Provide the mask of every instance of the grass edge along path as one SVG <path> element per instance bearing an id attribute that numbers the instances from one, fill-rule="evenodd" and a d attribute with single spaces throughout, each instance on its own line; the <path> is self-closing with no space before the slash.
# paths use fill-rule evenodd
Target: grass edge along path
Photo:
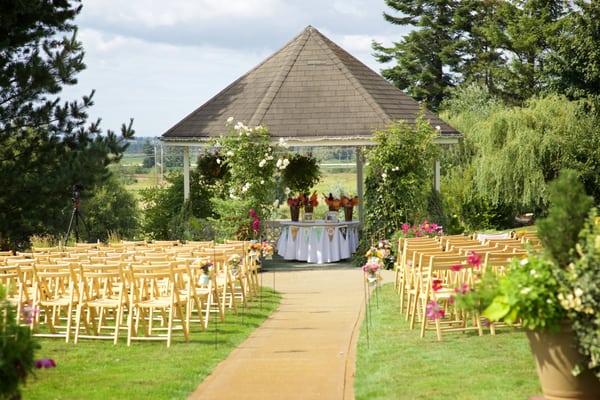
<path id="1" fill-rule="evenodd" d="M 195 325 L 188 344 L 179 332 L 171 347 L 167 349 L 165 342 L 133 342 L 130 348 L 126 346 L 126 333 L 114 347 L 112 341 L 92 340 L 81 340 L 79 344 L 67 343 L 60 339 L 37 339 L 41 346 L 36 355 L 39 358 L 53 358 L 57 364 L 57 368 L 36 371 L 36 376 L 29 379 L 23 390 L 23 398 L 28 400 L 41 399 L 162 399 L 185 398 L 212 372 L 219 362 L 223 360 L 277 309 L 281 299 L 280 294 L 268 288 L 263 288 L 262 307 L 258 297 L 245 308 L 240 306 L 237 315 L 229 311 L 224 322 L 216 323 L 213 317 L 207 331 L 200 332 Z"/>
<path id="2" fill-rule="evenodd" d="M 399 311 L 399 300 L 392 283 L 379 288 L 378 308 L 374 296 L 370 304 L 371 322 L 369 329 L 369 345 L 367 346 L 366 326 L 367 320 L 363 319 L 357 350 L 356 372 L 354 386 L 356 399 L 462 399 L 523 399 L 541 393 L 533 359 L 525 334 L 517 330 L 499 329 L 496 337 L 489 336 L 489 331 L 484 331 L 484 336 L 479 337 L 474 333 L 445 333 L 442 343 L 436 341 L 434 331 L 427 332 L 425 340 L 420 338 L 418 329 L 411 331 Z"/>

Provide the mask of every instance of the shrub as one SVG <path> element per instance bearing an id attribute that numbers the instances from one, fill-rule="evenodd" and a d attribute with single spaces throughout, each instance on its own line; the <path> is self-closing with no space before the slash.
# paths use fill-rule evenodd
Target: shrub
<path id="1" fill-rule="evenodd" d="M 550 206 L 547 218 L 538 221 L 537 225 L 540 239 L 549 256 L 560 266 L 565 267 L 573 260 L 572 248 L 574 249 L 590 209 L 593 204 L 592 198 L 586 194 L 583 186 L 578 178 L 578 174 L 572 170 L 564 170 L 556 180 L 549 187 L 549 198 Z"/>
<path id="2" fill-rule="evenodd" d="M 107 242 L 109 231 L 122 237 L 132 239 L 139 233 L 139 210 L 137 201 L 133 194 L 126 190 L 121 182 L 115 178 L 111 177 L 95 191 L 90 199 L 82 202 L 81 211 L 85 219 L 86 224 L 89 230 L 87 236 L 83 235 L 85 232 L 84 226 L 80 226 L 80 231 L 81 235 L 92 241 L 99 240 Z"/>
<path id="3" fill-rule="evenodd" d="M 32 337 L 30 329 L 17 323 L 16 311 L 14 307 L 7 299 L 6 289 L 0 285 L 0 399 L 20 399 L 20 386 L 25 383 L 27 378 L 32 372 L 34 368 L 34 356 L 35 350 L 39 347 Z"/>

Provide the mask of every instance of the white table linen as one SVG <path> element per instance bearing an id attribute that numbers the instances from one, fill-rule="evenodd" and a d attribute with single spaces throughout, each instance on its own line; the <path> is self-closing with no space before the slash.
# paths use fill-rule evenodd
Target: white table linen
<path id="1" fill-rule="evenodd" d="M 358 222 L 341 222 L 335 223 L 322 221 L 306 222 L 287 222 L 281 222 L 281 233 L 277 247 L 279 255 L 287 260 L 296 260 L 319 264 L 335 262 L 350 258 L 358 246 Z"/>

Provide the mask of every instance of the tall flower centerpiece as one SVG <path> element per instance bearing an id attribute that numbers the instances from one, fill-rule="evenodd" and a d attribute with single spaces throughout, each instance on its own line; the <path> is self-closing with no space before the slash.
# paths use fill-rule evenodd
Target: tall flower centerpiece
<path id="1" fill-rule="evenodd" d="M 359 200 L 358 196 L 350 196 L 342 195 L 340 199 L 340 204 L 344 209 L 345 221 L 352 221 L 354 207 L 359 204 Z"/>
<path id="2" fill-rule="evenodd" d="M 319 204 L 318 199 L 318 197 L 316 191 L 309 196 L 304 194 L 304 207 L 305 213 L 313 213 L 315 207 Z"/>
<path id="3" fill-rule="evenodd" d="M 329 211 L 335 211 L 335 212 L 339 211 L 339 210 L 341 206 L 341 199 L 334 197 L 332 193 L 329 193 L 328 197 L 324 195 L 325 203 L 327 204 Z"/>
<path id="4" fill-rule="evenodd" d="M 299 219 L 300 208 L 304 205 L 303 201 L 304 197 L 303 195 L 301 195 L 294 197 L 290 197 L 287 199 L 287 203 L 290 208 L 291 220 L 295 222 L 297 222 Z"/>

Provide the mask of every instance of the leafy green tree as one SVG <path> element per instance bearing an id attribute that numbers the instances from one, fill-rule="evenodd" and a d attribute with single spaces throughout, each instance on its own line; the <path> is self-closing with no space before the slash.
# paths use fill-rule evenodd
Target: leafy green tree
<path id="1" fill-rule="evenodd" d="M 384 13 L 385 20 L 394 24 L 404 26 L 413 26 L 417 28 L 391 47 L 386 47 L 378 43 L 373 43 L 376 59 L 380 62 L 386 63 L 392 61 L 397 62 L 393 67 L 382 70 L 383 76 L 394 83 L 398 87 L 417 100 L 424 101 L 427 106 L 435 110 L 444 98 L 448 89 L 455 84 L 452 72 L 458 64 L 459 58 L 456 49 L 456 45 L 458 36 L 453 28 L 453 18 L 458 2 L 454 0 L 438 0 L 434 1 L 414 0 L 385 0 L 386 5 L 401 16 Z"/>
<path id="2" fill-rule="evenodd" d="M 90 231 L 86 237 L 90 240 L 96 240 L 107 241 L 109 233 L 117 234 L 120 238 L 131 239 L 135 238 L 139 230 L 139 221 L 140 215 L 137 201 L 133 194 L 126 190 L 122 183 L 114 177 L 111 177 L 95 190 L 94 195 L 89 200 L 82 203 L 81 210 Z M 82 228 L 79 232 L 84 232 Z"/>
<path id="3" fill-rule="evenodd" d="M 64 230 L 70 216 L 71 187 L 76 183 L 84 185 L 83 197 L 89 197 L 91 192 L 109 177 L 108 165 L 119 160 L 134 132 L 130 124 L 122 127 L 120 138 L 112 130 L 102 134 L 98 121 L 87 123 L 87 110 L 93 105 L 92 94 L 76 101 L 62 103 L 58 96 L 63 86 L 76 84 L 76 74 L 84 69 L 82 45 L 76 39 L 76 25 L 72 22 L 81 9 L 80 1 L 57 0 L 53 1 L 33 0 L 27 2 L 11 1 L 0 4 L 0 95 L 0 175 L 2 179 L 2 191 L 0 195 L 0 247 L 26 247 L 30 234 L 57 234 Z"/>
<path id="4" fill-rule="evenodd" d="M 575 1 L 577 8 L 562 21 L 559 33 L 550 39 L 552 51 L 548 60 L 547 73 L 547 81 L 551 90 L 564 94 L 572 99 L 578 99 L 590 96 L 594 98 L 596 102 L 600 102 L 600 1 L 582 1 Z"/>
<path id="5" fill-rule="evenodd" d="M 154 167 L 155 163 L 155 149 L 150 140 L 146 139 L 144 143 L 143 148 L 144 157 L 142 165 L 145 168 L 150 168 Z"/>
<path id="6" fill-rule="evenodd" d="M 402 122 L 395 122 L 384 130 L 375 132 L 375 146 L 367 154 L 368 165 L 366 173 L 365 208 L 365 238 L 387 238 L 396 231 L 406 222 L 417 222 L 426 216 L 429 195 L 432 189 L 432 175 L 434 162 L 438 153 L 438 147 L 434 142 L 435 132 L 422 116 L 417 119 L 416 126 L 411 126 Z"/>

